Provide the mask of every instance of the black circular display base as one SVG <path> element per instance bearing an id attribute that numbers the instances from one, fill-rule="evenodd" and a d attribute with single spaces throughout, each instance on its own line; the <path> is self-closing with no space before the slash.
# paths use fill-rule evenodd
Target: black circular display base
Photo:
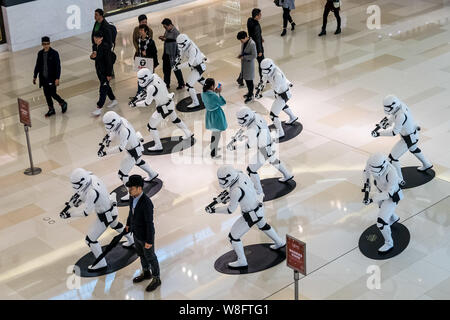
<path id="1" fill-rule="evenodd" d="M 161 190 L 163 183 L 160 179 L 156 178 L 150 182 L 144 182 L 144 186 L 143 190 L 146 195 L 150 198 L 151 197 Z M 120 207 L 129 206 L 129 201 L 125 201 L 119 200 L 128 193 L 127 189 L 122 183 L 122 185 L 113 190 L 111 193 L 115 192 L 117 195 L 117 206 Z"/>
<path id="2" fill-rule="evenodd" d="M 386 253 L 378 254 L 378 249 L 385 243 L 384 238 L 381 233 L 376 224 L 372 225 L 364 231 L 359 240 L 359 248 L 362 254 L 371 259 L 378 260 L 385 260 L 393 257 L 401 253 L 408 246 L 410 239 L 410 234 L 408 229 L 402 224 L 398 223 L 394 223 L 391 227 L 392 237 L 394 242 L 394 246 L 391 250 Z"/>
<path id="3" fill-rule="evenodd" d="M 150 151 L 146 149 L 155 145 L 154 141 L 151 141 L 143 145 L 144 149 L 143 154 L 146 155 L 162 155 L 174 153 L 179 152 L 185 149 L 187 149 L 194 145 L 196 141 L 194 137 L 192 137 L 189 139 L 183 140 L 181 136 L 171 137 L 162 138 L 161 143 L 164 150 L 158 151 Z"/>
<path id="4" fill-rule="evenodd" d="M 265 270 L 277 265 L 286 259 L 285 247 L 275 250 L 270 249 L 270 244 L 266 243 L 264 244 L 257 244 L 246 246 L 244 248 L 244 252 L 247 259 L 248 267 L 244 268 L 230 268 L 227 263 L 236 261 L 237 257 L 234 250 L 227 252 L 216 260 L 214 266 L 217 271 L 221 273 L 233 275 L 253 273 Z"/>
<path id="5" fill-rule="evenodd" d="M 186 107 L 192 103 L 192 99 L 190 96 L 183 99 L 178 102 L 176 106 L 176 109 L 181 112 L 195 112 L 200 110 L 205 109 L 204 103 L 203 102 L 201 98 L 201 94 L 197 94 L 197 97 L 199 101 L 200 105 L 194 108 L 188 108 Z"/>
<path id="6" fill-rule="evenodd" d="M 296 186 L 296 182 L 292 179 L 284 183 L 278 181 L 278 178 L 270 178 L 261 180 L 261 184 L 263 189 L 264 195 L 263 202 L 267 202 L 284 196 L 294 190 Z"/>
<path id="7" fill-rule="evenodd" d="M 303 128 L 302 124 L 297 121 L 290 125 L 286 124 L 284 120 L 282 123 L 282 127 L 285 133 L 285 136 L 277 141 L 277 142 L 282 143 L 290 140 L 294 138 L 300 134 L 302 132 Z M 276 130 L 275 126 L 273 124 L 269 126 L 270 131 Z"/>
<path id="8" fill-rule="evenodd" d="M 101 269 L 98 271 L 88 271 L 88 266 L 92 264 L 95 260 L 94 255 L 90 252 L 77 261 L 75 266 L 79 267 L 74 271 L 78 276 L 85 277 L 96 277 L 112 273 L 117 271 L 129 265 L 135 261 L 138 257 L 135 251 L 134 247 L 128 248 L 122 248 L 122 241 L 110 251 L 105 257 L 107 264 L 107 269 Z M 104 250 L 106 246 L 102 246 L 102 250 Z"/>
<path id="9" fill-rule="evenodd" d="M 401 186 L 402 189 L 407 189 L 417 187 L 427 183 L 432 180 L 435 176 L 435 171 L 431 168 L 424 172 L 421 172 L 416 169 L 419 167 L 410 166 L 412 167 L 405 167 L 401 168 L 403 177 L 406 183 L 404 186 Z"/>

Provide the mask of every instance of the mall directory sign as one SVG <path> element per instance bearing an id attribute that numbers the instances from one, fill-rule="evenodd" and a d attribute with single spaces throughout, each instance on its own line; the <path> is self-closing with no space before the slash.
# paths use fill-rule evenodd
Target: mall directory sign
<path id="1" fill-rule="evenodd" d="M 286 246 L 287 266 L 300 273 L 306 276 L 306 243 L 303 242 L 289 235 L 286 235 Z"/>
<path id="2" fill-rule="evenodd" d="M 18 102 L 19 112 L 20 122 L 26 126 L 31 127 L 31 121 L 29 104 L 28 102 L 19 98 L 18 97 Z"/>

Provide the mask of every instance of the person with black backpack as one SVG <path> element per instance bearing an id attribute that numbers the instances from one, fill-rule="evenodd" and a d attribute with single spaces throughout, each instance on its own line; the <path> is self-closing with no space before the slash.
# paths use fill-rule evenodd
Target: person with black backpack
<path id="1" fill-rule="evenodd" d="M 117 35 L 117 31 L 115 27 L 107 22 L 104 16 L 104 11 L 101 9 L 96 9 L 94 17 L 96 22 L 95 23 L 91 34 L 92 50 L 91 59 L 95 59 L 97 54 L 96 49 L 97 46 L 95 42 L 94 37 L 95 32 L 101 32 L 103 36 L 103 42 L 108 43 L 110 47 L 114 48 L 115 44 L 115 39 Z"/>

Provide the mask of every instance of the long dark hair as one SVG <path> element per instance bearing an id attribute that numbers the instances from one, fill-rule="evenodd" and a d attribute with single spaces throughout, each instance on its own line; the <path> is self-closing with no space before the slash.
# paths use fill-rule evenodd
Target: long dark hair
<path id="1" fill-rule="evenodd" d="M 205 92 L 209 90 L 210 90 L 211 86 L 215 86 L 215 80 L 212 78 L 207 78 L 205 81 L 205 83 L 203 87 L 203 92 Z"/>

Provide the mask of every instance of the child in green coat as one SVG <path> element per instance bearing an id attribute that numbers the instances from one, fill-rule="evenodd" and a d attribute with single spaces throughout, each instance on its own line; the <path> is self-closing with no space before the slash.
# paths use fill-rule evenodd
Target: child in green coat
<path id="1" fill-rule="evenodd" d="M 227 126 L 226 118 L 222 108 L 226 103 L 225 99 L 221 95 L 222 89 L 220 85 L 215 89 L 215 80 L 211 78 L 206 79 L 203 89 L 202 100 L 206 109 L 206 129 L 210 130 L 212 131 L 211 140 L 211 158 L 218 158 L 217 151 L 218 145 L 220 140 L 221 132 L 226 130 Z"/>

